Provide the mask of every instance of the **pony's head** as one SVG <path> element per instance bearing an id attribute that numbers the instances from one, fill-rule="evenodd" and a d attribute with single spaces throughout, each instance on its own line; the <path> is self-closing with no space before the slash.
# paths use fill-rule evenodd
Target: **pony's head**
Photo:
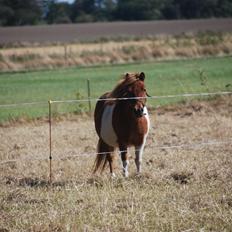
<path id="1" fill-rule="evenodd" d="M 144 107 L 146 102 L 146 98 L 147 94 L 144 81 L 145 79 L 145 75 L 142 71 L 141 73 L 126 73 L 119 82 L 112 92 L 111 91 L 110 97 L 115 98 L 132 98 L 125 101 L 127 103 L 129 107 L 133 108 L 134 114 L 135 112 L 136 117 L 142 117 L 144 114 Z"/>

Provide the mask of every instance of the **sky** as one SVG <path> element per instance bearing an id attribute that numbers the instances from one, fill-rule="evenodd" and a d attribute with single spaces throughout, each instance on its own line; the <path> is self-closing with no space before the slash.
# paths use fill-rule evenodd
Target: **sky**
<path id="1" fill-rule="evenodd" d="M 58 0 L 58 2 L 64 2 L 73 3 L 75 1 L 73 0 Z"/>

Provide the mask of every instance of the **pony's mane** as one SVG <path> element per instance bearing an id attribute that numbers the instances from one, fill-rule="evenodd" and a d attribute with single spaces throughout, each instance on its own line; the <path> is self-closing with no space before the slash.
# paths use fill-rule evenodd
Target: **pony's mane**
<path id="1" fill-rule="evenodd" d="M 120 98 L 125 97 L 125 94 L 127 94 L 128 88 L 131 85 L 137 81 L 140 74 L 138 73 L 125 73 L 127 74 L 123 75 L 121 79 L 115 87 L 109 94 L 109 97 L 112 98 Z"/>

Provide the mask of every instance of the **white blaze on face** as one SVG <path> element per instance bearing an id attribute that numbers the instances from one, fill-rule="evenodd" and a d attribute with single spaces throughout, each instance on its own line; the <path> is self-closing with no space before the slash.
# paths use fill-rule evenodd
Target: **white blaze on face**
<path id="1" fill-rule="evenodd" d="M 112 120 L 113 116 L 113 112 L 115 107 L 115 104 L 111 104 L 113 105 L 106 105 L 106 106 L 103 113 L 101 121 L 101 129 L 100 133 L 101 137 L 105 143 L 113 147 L 114 147 L 118 146 L 116 133 L 115 132 L 113 128 Z"/>

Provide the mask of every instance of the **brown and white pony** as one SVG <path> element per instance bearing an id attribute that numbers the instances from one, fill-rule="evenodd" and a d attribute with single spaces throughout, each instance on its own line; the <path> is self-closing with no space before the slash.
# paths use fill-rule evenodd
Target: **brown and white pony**
<path id="1" fill-rule="evenodd" d="M 109 161 L 110 172 L 113 177 L 114 175 L 114 163 L 115 157 L 114 150 L 117 146 L 120 151 L 124 176 L 128 177 L 128 166 L 129 162 L 128 158 L 127 149 L 130 145 L 135 147 L 135 161 L 137 168 L 137 172 L 140 173 L 141 169 L 142 156 L 150 124 L 148 112 L 145 104 L 147 95 L 144 82 L 145 78 L 145 74 L 143 72 L 139 73 L 126 73 L 113 90 L 112 92 L 106 93 L 100 97 L 99 101 L 97 102 L 94 114 L 95 124 L 95 128 L 99 138 L 97 150 L 97 155 L 94 166 L 94 174 L 100 169 L 102 172 Z"/>

